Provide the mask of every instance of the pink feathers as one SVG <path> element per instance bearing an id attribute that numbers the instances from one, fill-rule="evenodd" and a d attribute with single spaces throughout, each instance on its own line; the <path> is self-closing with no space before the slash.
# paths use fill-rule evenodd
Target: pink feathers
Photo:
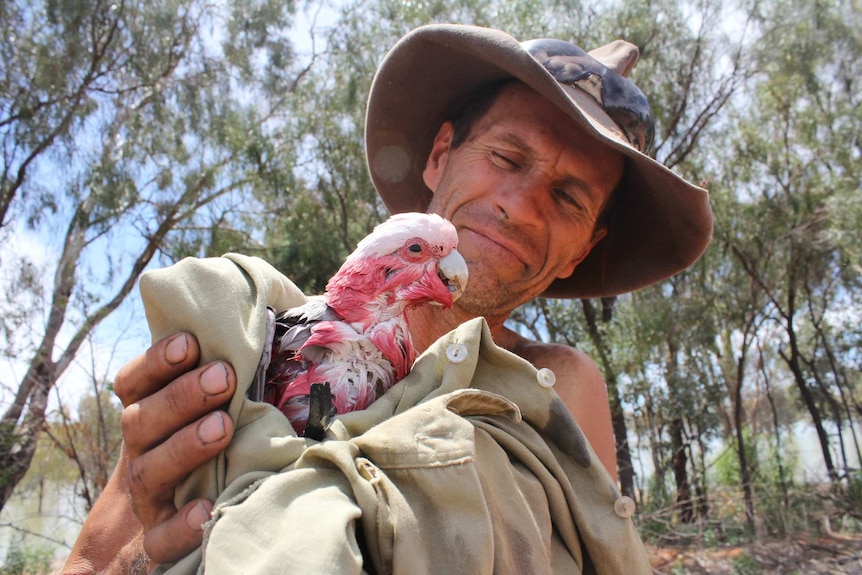
<path id="1" fill-rule="evenodd" d="M 416 356 L 410 337 L 405 312 L 412 307 L 432 303 L 448 307 L 460 296 L 467 282 L 467 265 L 457 251 L 457 232 L 448 221 L 434 214 L 405 213 L 392 216 L 361 241 L 329 283 L 323 298 L 278 315 L 270 365 L 267 369 L 264 397 L 285 413 L 299 434 L 305 431 L 311 404 L 312 418 L 320 416 L 309 398 L 324 392 L 314 385 L 329 384 L 333 411 L 338 414 L 365 408 L 407 374 Z M 324 426 L 315 421 L 321 435 Z"/>

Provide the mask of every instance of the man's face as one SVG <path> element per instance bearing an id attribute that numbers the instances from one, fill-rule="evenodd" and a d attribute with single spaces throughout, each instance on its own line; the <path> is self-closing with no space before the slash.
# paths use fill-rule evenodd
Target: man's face
<path id="1" fill-rule="evenodd" d="M 470 277 L 466 292 L 457 302 L 458 306 L 478 315 L 496 317 L 508 315 L 515 307 L 539 295 L 557 278 L 567 278 L 605 232 L 594 228 L 596 221 L 622 174 L 624 157 L 590 137 L 561 111 L 551 106 L 538 94 L 523 84 L 513 83 L 504 87 L 486 114 L 477 120 L 466 140 L 458 148 L 451 149 L 452 124 L 445 123 L 438 133 L 424 173 L 425 182 L 434 193 L 428 211 L 437 213 L 452 221 L 459 233 L 459 249 L 469 265 Z"/>

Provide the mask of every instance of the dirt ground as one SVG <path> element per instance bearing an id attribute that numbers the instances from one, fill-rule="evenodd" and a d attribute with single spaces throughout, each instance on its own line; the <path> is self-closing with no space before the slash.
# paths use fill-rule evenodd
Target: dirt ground
<path id="1" fill-rule="evenodd" d="M 834 575 L 862 575 L 862 534 L 852 535 L 836 535 L 828 537 L 811 537 L 799 536 L 785 540 L 748 544 L 740 546 L 716 549 L 676 548 L 671 547 L 649 548 L 654 575 Z"/>

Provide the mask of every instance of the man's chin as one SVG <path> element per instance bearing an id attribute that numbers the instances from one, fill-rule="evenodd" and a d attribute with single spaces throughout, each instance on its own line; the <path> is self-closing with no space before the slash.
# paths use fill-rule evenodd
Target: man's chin
<path id="1" fill-rule="evenodd" d="M 484 288 L 477 285 L 475 289 L 469 288 L 454 304 L 461 309 L 475 316 L 495 317 L 507 316 L 517 307 L 531 298 L 525 299 L 512 291 L 509 286 L 503 287 L 497 286 Z"/>

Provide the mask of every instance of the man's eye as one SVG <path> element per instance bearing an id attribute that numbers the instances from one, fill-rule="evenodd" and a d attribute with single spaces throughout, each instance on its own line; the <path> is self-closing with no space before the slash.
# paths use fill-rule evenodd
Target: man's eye
<path id="1" fill-rule="evenodd" d="M 581 204 L 572 196 L 564 190 L 558 188 L 554 188 L 554 193 L 559 200 L 579 210 L 582 209 Z"/>
<path id="2" fill-rule="evenodd" d="M 498 152 L 492 152 L 492 156 L 496 163 L 508 168 L 518 168 L 519 166 L 517 162 L 506 156 L 505 156 Z"/>

